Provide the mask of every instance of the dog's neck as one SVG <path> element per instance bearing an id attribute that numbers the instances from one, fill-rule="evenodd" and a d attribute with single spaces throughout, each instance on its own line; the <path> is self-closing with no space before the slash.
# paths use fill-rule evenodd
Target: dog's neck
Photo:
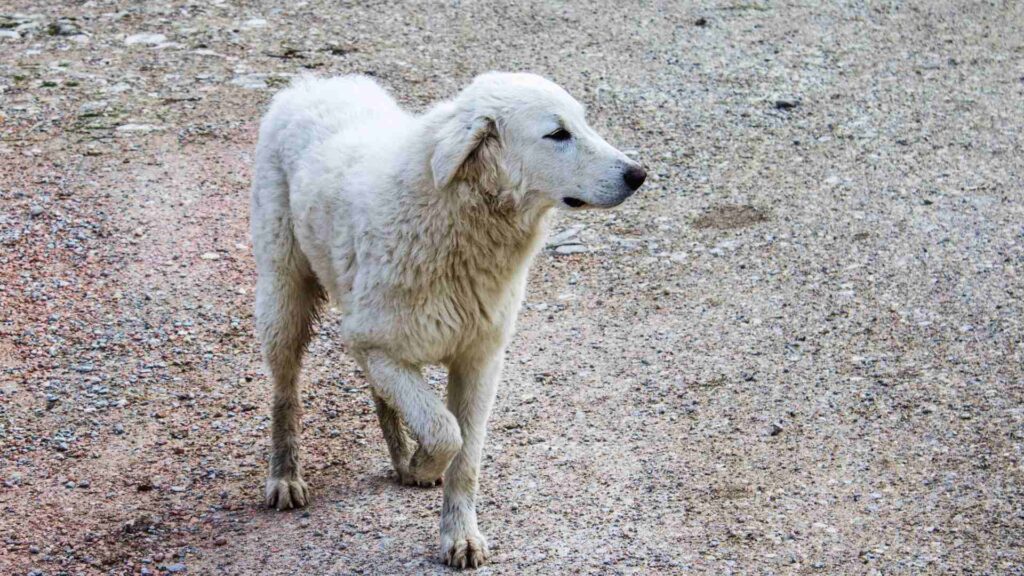
<path id="1" fill-rule="evenodd" d="M 485 283 L 496 288 L 510 283 L 519 271 L 524 271 L 533 255 L 539 250 L 546 236 L 551 206 L 513 189 L 486 189 L 466 179 L 458 178 L 439 190 L 435 187 L 430 167 L 430 146 L 417 147 L 423 156 L 418 162 L 410 163 L 403 178 L 413 209 L 402 216 L 417 219 L 421 237 L 416 239 L 424 248 L 416 265 L 424 279 L 453 275 L 475 283 Z M 432 120 L 429 112 L 423 119 L 427 131 Z"/>
<path id="2" fill-rule="evenodd" d="M 439 257 L 443 254 L 463 268 L 462 272 L 468 274 L 502 274 L 519 268 L 539 250 L 547 231 L 551 207 L 522 200 L 516 201 L 511 191 L 481 189 L 473 183 L 458 181 L 441 190 L 435 190 L 429 213 L 438 220 L 430 224 L 432 228 L 445 231 L 443 245 L 436 246 Z"/>

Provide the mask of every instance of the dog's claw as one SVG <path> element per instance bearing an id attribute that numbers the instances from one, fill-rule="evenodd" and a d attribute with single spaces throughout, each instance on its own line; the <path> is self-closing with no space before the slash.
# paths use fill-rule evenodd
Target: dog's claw
<path id="1" fill-rule="evenodd" d="M 451 567 L 461 569 L 471 568 L 475 569 L 485 564 L 488 556 L 488 552 L 486 543 L 482 536 L 470 536 L 454 539 L 450 545 L 448 545 L 444 555 L 445 563 Z"/>
<path id="2" fill-rule="evenodd" d="M 287 479 L 279 478 L 268 478 L 265 489 L 265 502 L 268 507 L 275 508 L 279 511 L 306 506 L 310 500 L 308 485 L 300 478 Z"/>

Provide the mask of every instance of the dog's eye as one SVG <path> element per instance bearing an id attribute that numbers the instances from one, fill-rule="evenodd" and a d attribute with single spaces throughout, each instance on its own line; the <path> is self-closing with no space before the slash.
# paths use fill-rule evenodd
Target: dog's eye
<path id="1" fill-rule="evenodd" d="M 545 136 L 544 138 L 553 140 L 558 141 L 565 141 L 571 139 L 572 137 L 571 133 L 564 129 L 561 128 Z"/>

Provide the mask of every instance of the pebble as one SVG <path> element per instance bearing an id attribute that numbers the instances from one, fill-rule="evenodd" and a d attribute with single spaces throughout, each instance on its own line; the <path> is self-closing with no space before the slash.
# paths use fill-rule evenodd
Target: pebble
<path id="1" fill-rule="evenodd" d="M 143 45 L 154 46 L 165 43 L 167 41 L 167 37 L 163 34 L 151 33 L 136 33 L 125 38 L 124 43 L 129 46 L 134 45 Z"/>
<path id="2" fill-rule="evenodd" d="M 562 255 L 569 255 L 574 254 L 585 253 L 589 251 L 588 247 L 578 244 L 564 244 L 566 245 L 561 245 L 555 248 L 555 253 Z"/>
<path id="3" fill-rule="evenodd" d="M 572 243 L 575 244 L 579 242 L 572 242 L 572 239 L 576 237 L 585 227 L 582 225 L 575 225 L 549 237 L 546 245 L 549 247 L 557 247 L 563 245 Z"/>
<path id="4" fill-rule="evenodd" d="M 50 35 L 57 36 L 73 36 L 82 34 L 81 30 L 75 22 L 67 19 L 59 19 L 48 26 L 47 31 Z"/>
<path id="5" fill-rule="evenodd" d="M 116 128 L 116 132 L 127 133 L 147 133 L 155 131 L 163 130 L 163 128 L 159 126 L 148 124 L 125 124 Z"/>
<path id="6" fill-rule="evenodd" d="M 774 104 L 775 108 L 779 110 L 791 110 L 797 108 L 800 104 L 799 100 L 793 99 L 777 99 Z"/>
<path id="7" fill-rule="evenodd" d="M 255 90 L 261 90 L 269 88 L 268 81 L 269 75 L 265 74 L 255 74 L 246 74 L 237 76 L 230 81 L 230 84 L 246 89 Z"/>
<path id="8" fill-rule="evenodd" d="M 81 105 L 78 110 L 78 115 L 81 117 L 89 117 L 101 115 L 108 107 L 108 102 L 104 100 L 102 101 L 97 101 L 87 102 Z"/>
<path id="9" fill-rule="evenodd" d="M 186 566 L 181 563 L 176 563 L 167 566 L 166 571 L 173 573 L 177 573 L 186 571 Z"/>

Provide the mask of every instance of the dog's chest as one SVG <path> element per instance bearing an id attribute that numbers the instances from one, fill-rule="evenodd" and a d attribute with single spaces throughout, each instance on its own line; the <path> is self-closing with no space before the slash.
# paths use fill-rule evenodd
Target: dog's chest
<path id="1" fill-rule="evenodd" d="M 522 292 L 522 280 L 525 272 L 515 269 L 524 263 L 506 260 L 502 264 L 512 269 L 494 266 L 464 267 L 455 266 L 434 276 L 424 284 L 419 305 L 410 310 L 412 316 L 420 318 L 426 336 L 440 339 L 442 344 L 446 347 L 502 330 L 513 320 Z"/>
<path id="2" fill-rule="evenodd" d="M 512 328 L 523 294 L 527 270 L 544 229 L 509 230 L 507 222 L 476 221 L 469 215 L 433 220 L 421 217 L 417 220 L 394 218 L 388 233 L 375 236 L 370 242 L 356 242 L 358 261 L 346 333 L 351 337 L 372 345 L 384 345 L 393 351 L 400 350 L 408 361 L 420 363 L 439 362 L 479 343 L 503 341 Z M 417 223 L 412 234 L 401 225 L 413 221 Z"/>

